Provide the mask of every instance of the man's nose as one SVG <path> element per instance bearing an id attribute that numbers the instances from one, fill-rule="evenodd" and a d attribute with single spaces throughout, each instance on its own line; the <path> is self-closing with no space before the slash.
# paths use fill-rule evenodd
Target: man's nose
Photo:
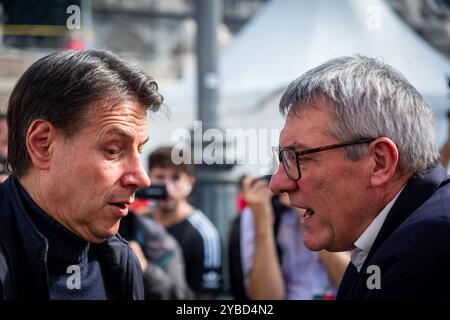
<path id="1" fill-rule="evenodd" d="M 151 181 L 143 166 L 141 162 L 139 160 L 139 169 L 137 175 L 138 184 L 138 188 L 146 188 L 150 186 L 151 182 Z"/>
<path id="2" fill-rule="evenodd" d="M 270 189 L 274 194 L 278 194 L 282 192 L 287 192 L 292 191 L 298 188 L 296 181 L 291 180 L 287 175 L 282 164 L 279 164 L 277 169 L 275 173 L 274 173 L 272 177 L 269 185 Z"/>
<path id="3" fill-rule="evenodd" d="M 150 186 L 151 182 L 151 181 L 148 175 L 144 169 L 142 164 L 138 156 L 136 160 L 135 158 L 130 165 L 129 170 L 124 176 L 124 182 L 123 182 L 125 186 L 133 186 L 136 188 L 146 188 Z"/>

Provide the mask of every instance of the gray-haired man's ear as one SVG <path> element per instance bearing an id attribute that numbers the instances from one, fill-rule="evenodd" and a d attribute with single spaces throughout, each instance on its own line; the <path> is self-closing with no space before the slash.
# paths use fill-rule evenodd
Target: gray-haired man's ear
<path id="1" fill-rule="evenodd" d="M 399 156 L 397 147 L 393 141 L 386 137 L 382 137 L 377 139 L 370 144 L 370 153 L 373 159 L 374 163 L 371 173 L 371 179 L 370 177 L 371 186 L 374 187 L 380 186 L 390 181 L 397 171 L 398 163 Z"/>

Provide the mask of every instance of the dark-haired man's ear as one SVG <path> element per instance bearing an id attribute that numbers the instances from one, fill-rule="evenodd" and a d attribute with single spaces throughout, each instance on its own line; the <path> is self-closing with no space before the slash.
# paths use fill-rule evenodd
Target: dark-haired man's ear
<path id="1" fill-rule="evenodd" d="M 56 134 L 56 128 L 52 124 L 47 121 L 43 120 L 34 120 L 30 126 L 27 131 L 26 144 L 28 153 L 34 167 L 41 170 L 47 170 L 50 165 L 51 156 L 50 147 L 52 143 L 55 139 Z"/>
<path id="2" fill-rule="evenodd" d="M 392 179 L 396 172 L 398 165 L 398 158 L 399 160 L 398 150 L 394 142 L 390 138 L 382 137 L 377 139 L 370 144 L 370 149 L 369 153 L 373 161 L 373 165 L 371 169 L 370 182 L 371 187 L 378 187 L 384 184 Z"/>

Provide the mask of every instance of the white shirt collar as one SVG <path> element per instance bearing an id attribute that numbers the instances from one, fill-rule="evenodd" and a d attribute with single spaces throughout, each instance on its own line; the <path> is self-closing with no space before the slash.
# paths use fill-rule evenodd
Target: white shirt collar
<path id="1" fill-rule="evenodd" d="M 381 211 L 373 220 L 360 236 L 354 243 L 355 248 L 351 254 L 351 261 L 355 266 L 359 273 L 369 252 L 389 212 L 393 206 L 404 187 L 404 185 L 394 197 Z"/>

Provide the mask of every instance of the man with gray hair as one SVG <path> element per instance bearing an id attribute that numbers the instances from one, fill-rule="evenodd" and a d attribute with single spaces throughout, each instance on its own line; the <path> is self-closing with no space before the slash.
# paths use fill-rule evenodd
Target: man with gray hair
<path id="1" fill-rule="evenodd" d="M 334 59 L 307 72 L 288 86 L 280 101 L 280 110 L 287 119 L 280 136 L 279 166 L 270 183 L 271 190 L 276 193 L 288 192 L 291 206 L 307 209 L 300 221 L 305 230 L 303 241 L 309 249 L 335 251 L 353 250 L 351 260 L 340 286 L 337 299 L 383 299 L 450 298 L 450 208 L 450 178 L 439 164 L 430 108 L 422 97 L 401 74 L 377 60 L 358 55 Z"/>

